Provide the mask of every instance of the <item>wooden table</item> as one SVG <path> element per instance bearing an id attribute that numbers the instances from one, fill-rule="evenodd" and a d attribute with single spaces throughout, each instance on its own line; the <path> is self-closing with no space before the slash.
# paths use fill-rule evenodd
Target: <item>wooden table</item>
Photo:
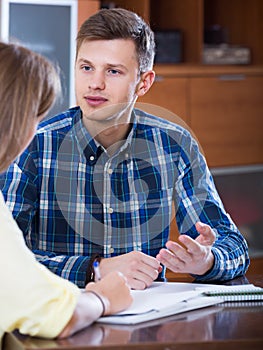
<path id="1" fill-rule="evenodd" d="M 67 349 L 76 350 L 80 349 L 95 350 L 101 349 L 106 350 L 134 349 L 147 350 L 155 350 L 159 349 L 168 350 L 199 350 L 214 349 L 218 350 L 235 349 L 241 350 L 246 349 L 252 350 L 263 349 L 263 300 L 258 302 L 230 303 L 226 303 L 181 314 L 133 326 L 110 325 L 94 324 L 70 338 L 63 340 L 46 340 L 22 336 L 16 333 L 6 335 L 4 341 L 4 350 L 30 350 L 34 349 L 49 350 Z M 261 274 L 250 275 L 249 280 L 245 277 L 232 280 L 226 284 L 238 284 L 251 283 L 263 287 L 263 271 Z"/>

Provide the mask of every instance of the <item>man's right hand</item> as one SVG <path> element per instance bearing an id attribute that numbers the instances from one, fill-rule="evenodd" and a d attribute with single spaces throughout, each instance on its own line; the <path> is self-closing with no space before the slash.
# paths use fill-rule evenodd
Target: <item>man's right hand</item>
<path id="1" fill-rule="evenodd" d="M 126 277 L 128 285 L 133 289 L 142 290 L 150 286 L 154 280 L 158 277 L 158 274 L 163 270 L 159 262 L 156 258 L 149 256 L 141 252 L 136 251 L 132 251 L 132 252 L 118 256 L 110 258 L 105 258 L 101 260 L 100 265 L 100 272 L 102 277 L 106 276 L 109 272 L 114 271 L 119 271 Z"/>

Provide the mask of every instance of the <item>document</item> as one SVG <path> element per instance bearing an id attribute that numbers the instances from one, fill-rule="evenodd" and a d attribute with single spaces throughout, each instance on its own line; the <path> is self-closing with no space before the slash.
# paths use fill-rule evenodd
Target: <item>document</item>
<path id="1" fill-rule="evenodd" d="M 133 302 L 131 306 L 124 311 L 114 315 L 101 317 L 97 322 L 101 323 L 122 324 L 135 324 L 173 315 L 188 311 L 206 307 L 223 302 L 219 297 L 203 296 L 203 289 L 197 289 L 200 288 L 210 287 L 212 285 L 202 284 L 171 282 L 154 282 L 150 287 L 142 291 L 136 290 L 132 290 Z"/>

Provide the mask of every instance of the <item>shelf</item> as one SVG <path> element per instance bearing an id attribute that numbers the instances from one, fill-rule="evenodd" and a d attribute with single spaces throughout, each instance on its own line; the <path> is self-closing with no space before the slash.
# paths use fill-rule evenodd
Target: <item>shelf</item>
<path id="1" fill-rule="evenodd" d="M 252 53 L 252 64 L 258 65 L 263 64 L 263 46 L 261 43 L 261 36 L 263 32 L 263 1 L 259 0 L 166 0 L 117 0 L 113 1 L 103 1 L 114 3 L 116 7 L 122 7 L 134 11 L 144 18 L 151 26 L 154 31 L 168 29 L 178 29 L 182 32 L 183 42 L 183 61 L 187 63 L 198 64 L 202 63 L 202 53 L 204 42 L 204 31 L 206 27 L 213 25 L 218 25 L 227 30 L 230 45 L 240 45 L 250 48 Z M 89 0 L 87 3 L 93 1 Z"/>
<path id="2" fill-rule="evenodd" d="M 206 76 L 226 74 L 241 74 L 261 76 L 263 75 L 263 65 L 243 65 L 245 66 L 239 65 L 210 65 L 192 64 L 188 64 L 182 63 L 184 64 L 157 64 L 153 67 L 157 75 L 180 77 L 183 76 L 183 77 Z"/>

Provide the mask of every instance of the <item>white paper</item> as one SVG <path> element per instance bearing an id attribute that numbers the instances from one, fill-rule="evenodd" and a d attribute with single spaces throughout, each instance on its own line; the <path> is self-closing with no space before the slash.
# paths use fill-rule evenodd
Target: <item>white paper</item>
<path id="1" fill-rule="evenodd" d="M 136 290 L 132 290 L 131 293 L 133 297 L 133 303 L 129 308 L 117 314 L 100 318 L 97 322 L 119 324 L 134 324 L 168 316 L 191 310 L 209 306 L 223 301 L 218 298 L 208 297 L 204 297 L 201 290 L 196 290 L 197 284 L 189 283 L 170 282 L 166 283 L 162 282 L 154 282 L 152 286 L 142 291 Z M 199 284 L 198 287 L 210 287 L 207 285 L 203 284 Z"/>
<path id="2" fill-rule="evenodd" d="M 169 293 L 149 293 L 141 291 L 132 291 L 133 301 L 132 305 L 129 308 L 122 312 L 118 313 L 118 315 L 125 315 L 140 314 L 148 312 L 154 310 L 159 311 L 165 309 L 163 308 L 168 308 L 182 301 L 184 301 L 202 294 L 198 291 L 191 291 L 175 293 L 167 292 Z"/>

